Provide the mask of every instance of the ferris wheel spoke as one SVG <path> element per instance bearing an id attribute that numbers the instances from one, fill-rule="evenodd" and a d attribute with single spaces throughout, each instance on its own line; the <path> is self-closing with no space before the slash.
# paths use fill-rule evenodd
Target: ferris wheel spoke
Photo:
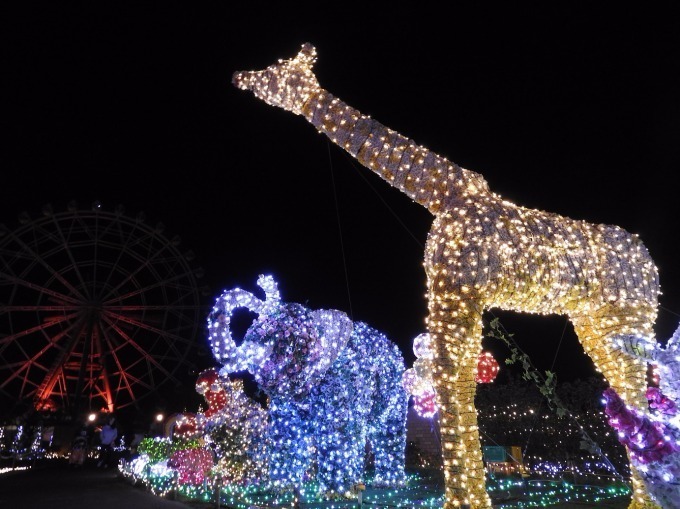
<path id="1" fill-rule="evenodd" d="M 148 365 L 149 361 L 146 357 L 140 357 L 137 361 L 130 364 L 126 370 L 120 372 L 118 379 L 119 383 L 118 387 L 119 389 L 123 387 L 133 401 L 135 398 L 135 391 L 137 388 L 146 390 L 147 391 L 153 391 L 155 387 L 152 374 L 154 371 L 151 366 Z M 135 376 L 132 372 L 140 371 L 147 375 L 150 379 L 149 381 L 145 381 L 143 378 Z M 144 367 L 137 370 L 137 365 L 141 365 L 143 363 L 148 364 Z"/>
<path id="2" fill-rule="evenodd" d="M 19 339 L 23 337 L 29 336 L 34 333 L 44 331 L 61 323 L 70 321 L 78 315 L 78 312 L 60 317 L 51 317 L 50 321 L 48 321 L 34 327 L 0 338 L 0 355 L 7 346 L 14 343 Z"/>
<path id="3" fill-rule="evenodd" d="M 22 363 L 15 367 L 19 368 L 13 374 L 0 384 L 0 390 L 4 391 L 14 380 L 21 380 L 21 395 L 25 395 L 25 387 L 28 386 L 33 387 L 32 394 L 38 387 L 38 383 L 32 382 L 30 376 L 35 376 L 35 370 L 30 369 L 33 367 L 38 367 L 40 373 L 47 371 L 47 367 L 40 365 L 33 365 Z"/>
<path id="4" fill-rule="evenodd" d="M 106 229 L 106 233 L 110 233 L 117 229 L 112 235 L 116 238 L 118 243 L 121 247 L 118 252 L 118 256 L 115 262 L 111 265 L 111 269 L 104 280 L 111 289 L 107 295 L 101 295 L 102 300 L 106 300 L 111 292 L 117 292 L 125 283 L 119 281 L 115 284 L 110 284 L 114 277 L 114 273 L 113 269 L 121 262 L 125 253 L 136 253 L 138 241 L 136 237 L 140 231 L 136 224 L 126 232 L 121 229 L 121 224 L 111 224 L 110 229 Z M 140 264 L 147 257 L 143 255 L 140 259 Z M 142 238 L 148 235 L 143 233 Z M 129 277 L 127 282 L 129 284 Z"/>
<path id="5" fill-rule="evenodd" d="M 159 362 L 153 357 L 143 348 L 133 338 L 120 328 L 113 322 L 105 318 L 105 319 L 112 329 L 131 346 L 139 352 L 144 357 L 142 358 L 154 365 L 154 367 L 162 372 L 166 376 L 170 378 L 174 378 L 170 372 Z M 134 323 L 133 321 L 128 323 Z"/>
<path id="6" fill-rule="evenodd" d="M 14 233 L 10 233 L 11 236 L 19 246 L 33 258 L 34 262 L 44 268 L 51 276 L 57 280 L 66 288 L 74 294 L 82 298 L 82 295 L 56 270 L 49 264 L 45 260 L 43 256 L 32 248 Z"/>
<path id="7" fill-rule="evenodd" d="M 29 253 L 27 253 L 22 250 L 14 248 L 12 249 L 1 248 L 0 246 L 0 258 L 3 262 L 4 267 L 8 270 L 12 271 L 12 266 L 9 262 L 9 260 L 16 262 L 17 261 L 30 262 L 34 261 L 34 257 Z"/>
<path id="8" fill-rule="evenodd" d="M 61 292 L 54 291 L 44 286 L 32 283 L 14 275 L 8 274 L 0 271 L 0 278 L 9 282 L 35 291 L 42 294 L 48 295 L 60 301 L 69 302 L 75 305 L 79 302 L 79 299 L 66 295 Z"/>
<path id="9" fill-rule="evenodd" d="M 109 315 L 119 320 L 153 333 L 168 340 L 173 340 L 171 341 L 167 341 L 172 347 L 176 343 L 181 343 L 187 345 L 194 345 L 193 341 L 179 335 L 173 334 L 167 331 L 160 329 L 149 324 L 126 315 L 107 312 L 104 315 Z"/>
<path id="10" fill-rule="evenodd" d="M 130 396 L 134 396 L 134 387 L 139 387 L 148 390 L 153 390 L 154 387 L 152 383 L 146 381 L 142 378 L 134 375 L 131 371 L 133 371 L 137 364 L 143 363 L 143 359 L 140 359 L 129 366 L 126 370 L 121 372 L 119 378 L 120 382 L 125 382 L 118 387 L 124 387 Z M 148 374 L 148 370 L 145 367 L 144 372 Z"/>
<path id="11" fill-rule="evenodd" d="M 104 300 L 109 301 L 111 300 L 110 296 L 118 294 L 122 288 L 129 286 L 130 282 L 134 280 L 140 274 L 145 271 L 153 271 L 154 263 L 153 265 L 154 259 L 160 256 L 160 252 L 156 252 L 154 257 L 149 258 L 134 271 L 126 275 L 118 284 L 118 285 L 111 288 L 106 296 L 104 296 Z M 162 280 L 166 282 L 172 281 L 167 279 Z M 135 292 L 140 293 L 139 288 Z M 157 286 L 160 282 L 156 282 Z M 186 274 L 183 275 L 186 279 Z"/>
<path id="12" fill-rule="evenodd" d="M 4 366 L 9 370 L 18 369 L 18 371 L 12 375 L 6 378 L 4 382 L 0 383 L 0 389 L 6 386 L 10 382 L 14 379 L 17 378 L 24 369 L 30 369 L 31 366 L 34 366 L 45 371 L 47 370 L 47 367 L 39 363 L 35 362 L 18 361 L 16 362 L 9 363 Z"/>
<path id="13" fill-rule="evenodd" d="M 20 389 L 19 393 L 22 399 L 27 398 L 34 395 L 37 389 L 37 385 L 32 381 L 27 370 L 26 370 L 21 377 L 21 382 Z"/>
<path id="14" fill-rule="evenodd" d="M 106 391 L 101 389 L 98 385 L 93 385 L 92 389 L 96 392 L 97 397 L 105 401 L 106 401 L 109 395 Z M 92 400 L 95 398 L 89 398 Z M 108 409 L 108 404 L 107 407 Z M 110 409 L 109 412 L 111 411 Z"/>
<path id="15" fill-rule="evenodd" d="M 56 312 L 61 313 L 69 311 L 75 311 L 79 309 L 79 306 L 71 305 L 66 306 L 62 305 L 36 305 L 32 304 L 30 305 L 13 305 L 3 306 L 2 309 L 5 312 L 25 312 L 32 311 L 45 313 L 48 312 Z M 53 317 L 48 317 L 51 322 Z"/>
<path id="16" fill-rule="evenodd" d="M 147 304 L 134 305 L 106 306 L 106 312 L 114 314 L 144 311 L 185 311 L 192 310 L 196 311 L 204 309 L 205 306 L 190 304 L 184 305 L 180 303 L 176 304 L 168 303 L 169 304 L 157 305 L 145 305 Z"/>
<path id="17" fill-rule="evenodd" d="M 143 372 L 149 376 L 147 382 L 143 379 L 131 375 L 135 380 L 135 382 L 145 388 L 150 389 L 154 387 L 156 383 L 156 381 L 153 376 L 154 370 L 150 368 L 152 367 L 148 358 L 141 357 L 134 362 L 134 363 L 130 365 L 130 372 L 134 372 L 136 367 L 140 366 L 139 371 Z M 172 377 L 171 380 L 176 381 L 176 378 Z"/>
<path id="18" fill-rule="evenodd" d="M 31 394 L 40 408 L 64 408 L 71 416 L 86 399 L 111 410 L 133 404 L 155 393 L 163 383 L 175 381 L 187 366 L 201 324 L 200 313 L 208 307 L 201 306 L 197 279 L 201 274 L 190 267 L 191 258 L 178 249 L 179 241 L 164 236 L 162 223 L 151 228 L 140 214 L 134 219 L 125 215 L 120 206 L 114 211 L 78 209 L 72 202 L 66 211 L 56 213 L 48 205 L 37 219 L 22 213 L 19 226 L 13 231 L 4 227 L 0 242 L 0 397 Z M 1 414 L 4 400 L 0 400 Z"/>
<path id="19" fill-rule="evenodd" d="M 27 365 L 24 363 L 16 363 L 7 366 L 11 368 L 18 367 L 17 371 L 10 377 L 0 384 L 0 390 L 4 390 L 12 381 L 18 379 L 22 380 L 22 386 L 25 386 L 28 380 L 28 376 L 31 366 Z M 42 367 L 46 372 L 46 368 L 44 366 L 40 366 Z"/>
<path id="20" fill-rule="evenodd" d="M 132 374 L 127 370 L 121 373 L 120 380 L 125 382 L 125 387 L 128 392 L 132 395 L 135 393 L 133 387 L 140 386 L 145 389 L 149 390 L 153 390 L 153 385 L 149 382 L 143 381 L 145 380 Z M 140 363 L 143 361 L 141 359 L 136 363 Z M 136 365 L 133 364 L 128 367 L 133 367 Z"/>
<path id="21" fill-rule="evenodd" d="M 115 273 L 116 268 L 123 258 L 126 253 L 130 253 L 130 239 L 134 237 L 135 228 L 130 229 L 127 234 L 122 228 L 122 222 L 103 222 L 99 220 L 99 214 L 95 214 L 97 229 L 93 231 L 85 225 L 90 239 L 95 249 L 100 250 L 106 249 L 115 251 L 117 253 L 116 258 L 111 261 L 104 277 L 105 266 L 102 264 L 97 264 L 94 268 L 96 280 L 104 282 L 107 287 Z M 98 263 L 100 259 L 97 255 L 94 259 Z M 103 298 L 100 294 L 99 299 Z"/>
<path id="22" fill-rule="evenodd" d="M 37 399 L 44 400 L 48 398 L 60 376 L 60 373 L 63 373 L 66 360 L 73 355 L 75 348 L 79 341 L 82 333 L 85 328 L 85 324 L 83 320 L 79 319 L 74 324 L 75 333 L 70 335 L 64 346 L 53 361 L 47 373 L 42 381 L 39 385 L 37 392 Z M 84 362 L 87 353 L 83 347 L 82 357 Z"/>
<path id="23" fill-rule="evenodd" d="M 37 366 L 47 373 L 48 368 L 39 363 L 38 361 L 49 349 L 53 347 L 65 336 L 73 329 L 75 325 L 72 325 L 54 337 L 50 337 L 48 344 L 32 356 L 29 357 L 27 353 L 22 349 L 27 358 L 24 360 L 14 363 L 7 364 L 7 368 L 11 369 L 15 366 L 21 366 L 28 370 L 33 366 Z M 14 379 L 20 375 L 19 370 L 6 379 L 0 386 L 1 389 Z"/>
<path id="24" fill-rule="evenodd" d="M 117 303 L 128 301 L 131 299 L 140 295 L 148 294 L 150 292 L 159 288 L 166 288 L 171 287 L 178 290 L 182 290 L 181 292 L 177 292 L 182 296 L 187 296 L 192 294 L 195 290 L 195 288 L 188 284 L 174 284 L 177 283 L 186 282 L 187 280 L 186 274 L 178 274 L 161 282 L 159 281 L 152 284 L 149 284 L 126 293 L 118 294 L 116 296 L 104 301 L 104 304 L 109 308 L 113 306 Z M 176 307 L 177 303 L 168 303 L 167 306 Z"/>
<path id="25" fill-rule="evenodd" d="M 100 378 L 104 387 L 101 390 L 97 384 L 100 396 L 105 402 L 109 411 L 113 411 L 114 407 L 114 398 L 110 380 L 110 374 L 106 362 L 104 361 L 107 350 L 102 343 L 106 343 L 108 338 L 107 339 L 106 331 L 101 327 L 101 323 L 97 322 L 95 326 L 97 333 L 93 338 L 94 349 L 101 362 L 101 371 Z M 116 355 L 112 350 L 111 354 L 117 364 L 120 364 Z M 91 376 L 90 383 L 94 384 L 95 382 Z"/>
<path id="26" fill-rule="evenodd" d="M 79 281 L 81 287 L 87 290 L 87 286 L 84 279 L 79 266 L 69 245 L 68 236 L 65 236 L 61 224 L 57 219 L 53 213 L 51 216 L 54 228 L 59 240 L 54 242 L 59 244 L 63 251 L 67 256 Z M 49 231 L 45 233 L 49 236 Z"/>

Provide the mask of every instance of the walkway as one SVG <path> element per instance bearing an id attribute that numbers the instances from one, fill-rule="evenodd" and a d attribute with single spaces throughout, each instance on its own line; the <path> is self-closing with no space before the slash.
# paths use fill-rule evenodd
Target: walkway
<path id="1" fill-rule="evenodd" d="M 126 479 L 118 475 L 115 467 L 107 470 L 98 469 L 94 466 L 85 466 L 75 470 L 64 462 L 51 461 L 43 465 L 39 464 L 29 470 L 11 472 L 0 475 L 0 508 L 33 509 L 185 509 L 212 509 L 213 505 L 199 502 L 181 502 L 158 497 L 138 486 L 134 486 Z"/>

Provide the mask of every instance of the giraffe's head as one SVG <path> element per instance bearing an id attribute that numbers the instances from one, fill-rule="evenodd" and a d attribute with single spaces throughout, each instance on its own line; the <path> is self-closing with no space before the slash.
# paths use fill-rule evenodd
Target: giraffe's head
<path id="1" fill-rule="evenodd" d="M 271 105 L 280 107 L 297 114 L 301 114 L 303 106 L 312 94 L 320 88 L 312 69 L 316 59 L 316 50 L 313 45 L 305 42 L 299 52 L 294 58 L 287 60 L 281 60 L 261 71 L 238 71 L 233 74 L 232 83 L 240 89 L 252 91 L 256 97 Z"/>

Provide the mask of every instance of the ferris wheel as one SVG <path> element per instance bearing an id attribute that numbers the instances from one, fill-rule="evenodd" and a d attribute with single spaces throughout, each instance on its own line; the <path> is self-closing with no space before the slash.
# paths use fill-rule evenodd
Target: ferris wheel
<path id="1" fill-rule="evenodd" d="M 191 267 L 192 252 L 181 252 L 179 237 L 166 238 L 162 223 L 152 227 L 144 223 L 143 213 L 134 218 L 126 216 L 121 205 L 111 212 L 104 211 L 98 202 L 86 209 L 79 209 L 73 201 L 64 212 L 56 212 L 48 204 L 40 217 L 32 218 L 26 213 L 20 214 L 18 227 L 13 230 L 0 224 L 0 397 L 15 402 L 30 402 L 36 410 L 61 410 L 70 413 L 88 409 L 112 412 L 126 407 L 155 392 L 164 384 L 181 382 L 181 375 L 189 370 L 192 351 L 197 350 L 197 339 L 208 310 L 200 303 L 207 290 L 197 285 L 203 269 Z"/>

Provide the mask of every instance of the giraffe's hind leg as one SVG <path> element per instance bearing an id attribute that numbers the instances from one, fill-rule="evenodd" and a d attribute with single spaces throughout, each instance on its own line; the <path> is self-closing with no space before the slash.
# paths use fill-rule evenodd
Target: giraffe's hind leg
<path id="1" fill-rule="evenodd" d="M 645 321 L 640 317 L 655 316 L 652 310 L 648 313 L 641 313 L 639 308 L 624 308 L 612 306 L 607 306 L 595 311 L 590 310 L 587 314 L 570 317 L 579 340 L 599 371 L 603 374 L 608 383 L 624 400 L 627 404 L 632 405 L 643 411 L 648 407 L 645 395 L 647 384 L 646 378 L 647 366 L 646 362 L 628 354 L 616 346 L 616 339 L 626 335 L 637 334 L 653 336 L 653 321 Z M 631 465 L 633 489 L 633 495 L 629 509 L 658 508 L 648 495 L 641 479 L 635 468 Z"/>

